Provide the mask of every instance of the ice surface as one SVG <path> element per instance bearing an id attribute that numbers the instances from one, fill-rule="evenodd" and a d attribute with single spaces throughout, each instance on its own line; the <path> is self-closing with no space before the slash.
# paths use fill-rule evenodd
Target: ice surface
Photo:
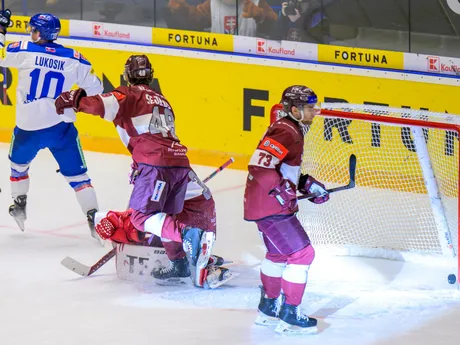
<path id="1" fill-rule="evenodd" d="M 253 325 L 259 296 L 258 270 L 242 265 L 233 267 L 242 273 L 228 285 L 214 291 L 201 290 L 189 286 L 169 288 L 152 285 L 141 286 L 117 279 L 113 260 L 91 277 L 80 277 L 60 265 L 60 261 L 68 255 L 88 265 L 93 264 L 111 248 L 102 248 L 91 238 L 83 215 L 71 189 L 61 175 L 56 173 L 57 166 L 49 152 L 41 152 L 30 169 L 31 185 L 28 202 L 28 216 L 25 233 L 21 233 L 7 211 L 10 204 L 8 146 L 0 143 L 0 292 L 0 345 L 81 345 L 208 344 L 217 345 L 332 344 L 355 345 L 458 344 L 460 340 L 460 294 L 445 283 L 447 278 L 443 269 L 387 260 L 328 256 L 320 252 L 311 268 L 303 305 L 305 311 L 319 319 L 319 334 L 312 336 L 278 336 L 270 329 Z M 215 253 L 225 258 L 250 265 L 258 262 L 264 253 L 254 224 L 244 222 L 242 204 L 246 172 L 227 169 L 208 182 L 217 202 L 218 232 Z M 86 157 L 90 175 L 97 192 L 101 209 L 122 209 L 126 207 L 130 190 L 128 183 L 130 157 L 87 152 Z M 195 167 L 199 176 L 205 177 L 213 168 Z"/>

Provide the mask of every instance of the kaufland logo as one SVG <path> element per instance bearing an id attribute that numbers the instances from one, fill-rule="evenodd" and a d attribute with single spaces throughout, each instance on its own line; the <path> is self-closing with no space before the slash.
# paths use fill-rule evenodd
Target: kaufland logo
<path id="1" fill-rule="evenodd" d="M 96 37 L 102 37 L 102 34 L 103 26 L 99 24 L 93 24 L 93 36 Z"/>
<path id="2" fill-rule="evenodd" d="M 291 49 L 286 49 L 284 48 L 278 43 L 276 47 L 272 45 L 270 41 L 265 40 L 261 39 L 257 39 L 257 46 L 256 53 L 260 55 L 281 56 L 295 56 L 295 49 L 289 50 Z"/>
<path id="3" fill-rule="evenodd" d="M 428 71 L 435 72 L 439 72 L 441 68 L 440 63 L 440 57 L 434 56 L 429 56 L 427 60 L 428 66 Z"/>
<path id="4" fill-rule="evenodd" d="M 256 53 L 259 54 L 265 55 L 267 54 L 266 50 L 266 46 L 267 44 L 266 40 L 258 39 L 257 40 L 257 48 Z"/>
<path id="5" fill-rule="evenodd" d="M 112 39 L 130 39 L 130 32 L 122 32 L 118 30 L 113 30 L 107 29 L 106 30 L 102 24 L 94 23 L 92 33 L 93 31 L 93 37 L 99 38 Z"/>

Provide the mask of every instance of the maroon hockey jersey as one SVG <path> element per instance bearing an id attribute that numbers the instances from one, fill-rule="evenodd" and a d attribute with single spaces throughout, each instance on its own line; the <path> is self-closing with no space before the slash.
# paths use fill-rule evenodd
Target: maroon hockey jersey
<path id="1" fill-rule="evenodd" d="M 164 96 L 145 85 L 135 85 L 130 87 L 120 86 L 111 92 L 89 97 L 85 97 L 80 101 L 78 111 L 96 115 L 114 123 L 121 139 L 132 155 L 134 162 L 157 166 L 189 167 L 189 161 L 186 155 L 188 149 L 181 144 L 175 133 L 175 119 L 173 109 Z"/>
<path id="2" fill-rule="evenodd" d="M 296 199 L 297 186 L 300 173 L 304 142 L 304 136 L 298 123 L 288 117 L 284 117 L 277 120 L 269 127 L 251 158 L 248 168 L 248 173 L 244 198 L 244 219 L 250 221 L 254 221 L 262 219 L 269 216 L 287 214 L 291 214 L 298 211 Z M 270 195 L 270 191 L 281 184 L 285 180 L 289 181 L 292 189 L 293 202 L 291 206 L 282 206 L 274 196 Z"/>

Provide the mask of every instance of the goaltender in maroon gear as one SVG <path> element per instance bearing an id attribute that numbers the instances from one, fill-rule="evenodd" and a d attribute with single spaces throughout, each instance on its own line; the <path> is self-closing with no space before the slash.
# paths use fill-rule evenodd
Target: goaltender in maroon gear
<path id="1" fill-rule="evenodd" d="M 132 55 L 125 64 L 124 77 L 129 86 L 120 86 L 111 92 L 88 97 L 83 89 L 74 90 L 62 93 L 55 101 L 57 113 L 62 114 L 66 108 L 72 108 L 76 111 L 92 114 L 114 123 L 123 142 L 132 155 L 134 171 L 132 178 L 134 186 L 130 201 L 128 212 L 112 212 L 95 228 L 101 237 L 119 242 L 130 242 L 139 243 L 143 234 L 137 231 L 152 233 L 163 240 L 166 253 L 171 261 L 171 268 L 151 273 L 156 279 L 184 278 L 189 277 L 199 257 L 201 263 L 208 260 L 200 256 L 203 241 L 211 248 L 209 241 L 213 241 L 216 228 L 214 201 L 209 190 L 197 177 L 191 168 L 187 156 L 187 148 L 181 144 L 175 132 L 175 118 L 173 110 L 167 99 L 149 86 L 153 79 L 153 69 L 147 55 Z M 184 243 L 190 254 L 189 258 L 185 257 L 182 252 L 171 249 L 179 247 L 168 242 Z M 198 270 L 192 278 L 196 285 L 202 286 L 205 277 Z M 211 250 L 206 250 L 205 255 L 209 256 Z M 186 198 L 188 207 L 183 207 Z"/>
<path id="2" fill-rule="evenodd" d="M 281 333 L 288 332 L 315 332 L 317 321 L 301 313 L 299 307 L 301 303 L 307 281 L 309 267 L 313 261 L 315 253 L 308 236 L 295 214 L 298 210 L 297 199 L 297 191 L 303 194 L 319 192 L 319 196 L 308 200 L 319 205 L 330 199 L 323 184 L 315 180 L 312 176 L 300 174 L 305 136 L 307 132 L 307 126 L 311 125 L 316 112 L 317 95 L 309 88 L 302 85 L 295 85 L 287 88 L 282 95 L 281 105 L 275 105 L 272 109 L 272 118 L 276 120 L 268 129 L 250 160 L 244 198 L 244 220 L 256 222 L 267 251 L 261 266 L 261 278 L 263 286 L 256 323 L 262 325 L 277 324 L 276 331 Z M 280 292 L 284 292 L 284 300 Z"/>

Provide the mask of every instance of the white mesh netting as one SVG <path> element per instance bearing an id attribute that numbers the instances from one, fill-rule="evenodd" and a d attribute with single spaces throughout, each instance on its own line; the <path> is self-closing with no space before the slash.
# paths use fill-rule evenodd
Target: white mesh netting
<path id="1" fill-rule="evenodd" d="M 412 134 L 410 128 L 394 124 L 382 124 L 353 118 L 362 114 L 372 115 L 377 122 L 379 116 L 418 119 L 460 125 L 460 116 L 405 109 L 399 109 L 367 105 L 323 103 L 322 109 L 346 111 L 348 115 L 341 118 L 316 117 L 306 137 L 302 169 L 302 173 L 307 173 L 324 182 L 327 188 L 348 184 L 348 158 L 353 152 L 357 157 L 356 188 L 331 194 L 330 201 L 319 206 L 305 200 L 300 202 L 299 217 L 317 248 L 326 247 L 330 250 L 334 249 L 336 254 L 372 256 L 413 261 L 428 257 L 444 257 L 438 231 Z M 458 252 L 458 175 L 459 171 L 458 142 L 457 132 L 425 127 L 423 133 L 442 202 L 444 212 L 452 238 L 455 251 Z"/>

